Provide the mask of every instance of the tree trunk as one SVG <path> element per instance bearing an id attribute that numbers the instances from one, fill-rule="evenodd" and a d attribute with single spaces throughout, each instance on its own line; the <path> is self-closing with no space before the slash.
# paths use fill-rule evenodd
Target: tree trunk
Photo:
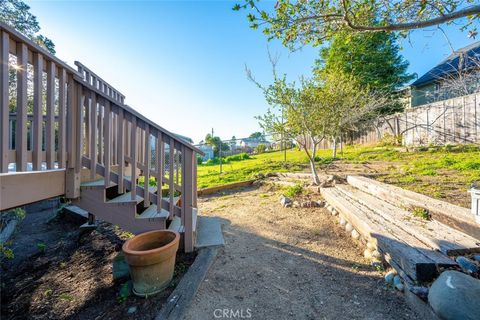
<path id="1" fill-rule="evenodd" d="M 333 143 L 332 150 L 333 148 L 333 153 L 332 155 L 333 159 L 336 159 L 337 155 L 337 137 L 333 137 Z"/>
<path id="2" fill-rule="evenodd" d="M 313 158 L 309 158 L 311 170 L 312 176 L 312 181 L 314 185 L 318 185 L 320 184 L 320 180 L 318 176 L 318 174 L 316 168 L 315 159 Z"/>

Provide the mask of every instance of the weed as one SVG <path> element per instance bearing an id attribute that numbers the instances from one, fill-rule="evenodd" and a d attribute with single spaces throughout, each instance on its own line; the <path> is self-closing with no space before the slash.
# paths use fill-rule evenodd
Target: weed
<path id="1" fill-rule="evenodd" d="M 130 281 L 129 281 L 125 283 L 120 287 L 119 293 L 117 297 L 117 301 L 120 303 L 122 303 L 126 301 L 131 295 L 132 286 L 132 282 Z"/>
<path id="2" fill-rule="evenodd" d="M 298 196 L 303 193 L 303 189 L 302 185 L 298 184 L 296 184 L 287 188 L 286 189 L 284 193 L 285 196 L 288 197 L 292 198 Z"/>
<path id="3" fill-rule="evenodd" d="M 46 244 L 42 242 L 39 242 L 35 245 L 37 245 L 37 249 L 41 252 L 43 252 L 41 253 L 45 252 L 46 248 Z"/>
<path id="4" fill-rule="evenodd" d="M 9 248 L 3 244 L 0 244 L 0 252 L 5 258 L 9 260 L 13 260 L 14 258 L 14 253 L 12 249 L 10 248 Z"/>
<path id="5" fill-rule="evenodd" d="M 413 216 L 420 218 L 424 220 L 430 220 L 431 217 L 429 211 L 424 208 L 418 207 L 414 207 L 412 210 Z"/>
<path id="6" fill-rule="evenodd" d="M 67 293 L 63 293 L 59 295 L 59 299 L 61 300 L 68 301 L 70 302 L 74 300 L 74 297 L 71 295 Z"/>
<path id="7" fill-rule="evenodd" d="M 43 293 L 44 296 L 48 296 L 52 294 L 53 290 L 51 289 L 46 289 Z"/>

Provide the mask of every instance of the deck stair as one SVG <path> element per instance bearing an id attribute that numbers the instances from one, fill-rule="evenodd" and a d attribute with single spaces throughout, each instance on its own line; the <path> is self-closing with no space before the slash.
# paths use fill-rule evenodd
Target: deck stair
<path id="1" fill-rule="evenodd" d="M 112 183 L 105 189 L 104 180 L 98 180 L 81 184 L 81 197 L 73 202 L 79 207 L 101 219 L 117 225 L 134 234 L 154 230 L 165 229 L 167 225 L 167 220 L 169 217 L 169 212 L 164 209 L 157 211 L 157 205 L 151 204 L 146 208 L 144 208 L 144 200 L 141 196 L 136 195 L 133 201 L 130 191 L 119 195 L 117 185 Z M 164 201 L 169 202 L 169 198 L 163 198 Z M 177 203 L 179 198 L 177 197 L 173 199 Z"/>
<path id="2" fill-rule="evenodd" d="M 427 282 L 432 280 L 438 275 L 442 268 L 456 267 L 455 256 L 476 252 L 480 252 L 480 241 L 468 234 L 436 220 L 425 220 L 413 216 L 407 201 L 403 201 L 401 206 L 384 200 L 381 193 L 371 192 L 369 186 L 373 185 L 364 177 L 351 176 L 346 180 L 354 185 L 337 185 L 331 188 L 322 188 L 321 192 L 327 202 L 337 210 L 341 216 L 351 224 L 361 235 L 363 240 L 375 248 L 394 266 L 399 268 L 399 273 L 404 275 L 411 282 Z M 390 186 L 375 181 L 376 190 L 386 190 Z"/>

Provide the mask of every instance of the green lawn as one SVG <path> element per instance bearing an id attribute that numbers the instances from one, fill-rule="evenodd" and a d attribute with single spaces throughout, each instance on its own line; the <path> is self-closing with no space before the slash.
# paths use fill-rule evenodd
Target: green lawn
<path id="1" fill-rule="evenodd" d="M 338 166 L 345 164 L 374 164 L 383 175 L 378 179 L 391 183 L 419 192 L 425 193 L 438 198 L 443 198 L 448 188 L 452 185 L 459 189 L 466 190 L 473 181 L 480 181 L 480 146 L 467 145 L 465 146 L 449 146 L 438 148 L 426 148 L 408 152 L 401 148 L 393 147 L 372 147 L 354 146 L 345 148 L 343 155 L 339 154 L 340 159 L 333 162 Z M 287 153 L 287 164 L 283 164 L 283 152 L 274 152 L 251 156 L 250 159 L 223 164 L 223 173 L 219 174 L 219 165 L 198 165 L 198 187 L 203 188 L 252 179 L 256 173 L 308 171 L 308 160 L 302 151 L 290 150 Z M 318 157 L 318 163 L 322 166 L 332 162 L 331 150 L 320 150 Z"/>

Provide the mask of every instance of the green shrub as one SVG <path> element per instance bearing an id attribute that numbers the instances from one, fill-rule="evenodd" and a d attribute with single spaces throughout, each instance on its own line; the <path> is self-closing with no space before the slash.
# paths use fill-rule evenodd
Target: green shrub
<path id="1" fill-rule="evenodd" d="M 284 195 L 287 197 L 294 197 L 299 195 L 302 194 L 303 190 L 303 189 L 302 185 L 299 184 L 295 184 L 295 185 L 289 187 L 285 190 Z"/>
<path id="2" fill-rule="evenodd" d="M 240 161 L 250 159 L 252 158 L 246 153 L 240 153 L 238 154 L 232 155 L 225 158 L 225 159 L 227 162 L 236 161 Z"/>
<path id="3" fill-rule="evenodd" d="M 255 151 L 257 154 L 261 154 L 265 152 L 267 147 L 266 146 L 265 144 L 260 144 L 255 147 Z"/>

